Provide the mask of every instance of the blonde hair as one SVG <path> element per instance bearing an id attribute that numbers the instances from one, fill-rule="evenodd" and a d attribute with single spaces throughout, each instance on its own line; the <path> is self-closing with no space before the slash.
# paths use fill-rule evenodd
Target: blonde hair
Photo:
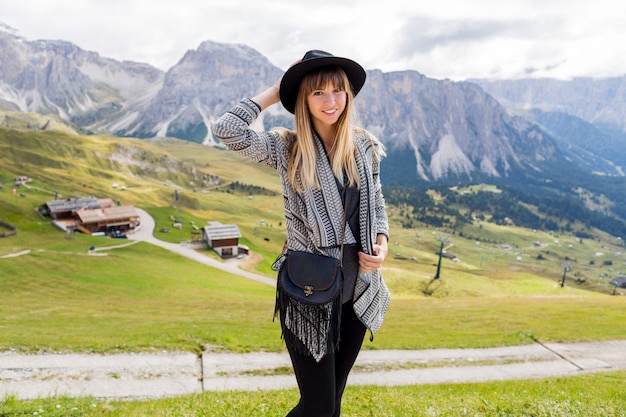
<path id="1" fill-rule="evenodd" d="M 354 156 L 356 148 L 354 140 L 353 120 L 355 119 L 353 102 L 354 97 L 350 83 L 344 71 L 338 67 L 326 67 L 314 72 L 310 73 L 303 77 L 300 85 L 295 107 L 295 121 L 297 138 L 293 144 L 288 167 L 288 178 L 293 187 L 298 190 L 321 187 L 316 175 L 316 168 L 317 146 L 310 115 L 307 104 L 307 98 L 312 92 L 320 89 L 330 84 L 345 91 L 347 95 L 346 106 L 336 125 L 336 135 L 333 147 L 333 156 L 330 162 L 334 175 L 343 183 L 345 174 L 349 186 L 359 186 L 359 174 Z M 301 184 L 297 181 L 297 174 L 300 174 Z"/>

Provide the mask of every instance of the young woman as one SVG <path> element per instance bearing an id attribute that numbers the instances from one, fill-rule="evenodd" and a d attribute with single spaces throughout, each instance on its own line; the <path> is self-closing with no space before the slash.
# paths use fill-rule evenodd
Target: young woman
<path id="1" fill-rule="evenodd" d="M 292 309 L 277 304 L 285 342 L 290 355 L 300 392 L 300 400 L 287 417 L 338 417 L 346 381 L 361 347 L 367 329 L 372 336 L 380 328 L 390 300 L 389 292 L 380 273 L 380 268 L 388 252 L 388 221 L 379 176 L 380 158 L 384 153 L 382 144 L 368 132 L 353 125 L 354 98 L 365 84 L 366 72 L 357 62 L 317 50 L 307 52 L 301 60 L 296 61 L 274 85 L 251 99 L 243 99 L 213 124 L 213 132 L 227 147 L 252 160 L 276 168 L 282 181 L 288 250 L 311 252 L 339 258 L 342 244 L 343 288 L 340 308 L 329 311 L 317 306 Z M 280 101 L 287 110 L 295 115 L 295 132 L 281 128 L 264 132 L 251 130 L 250 126 L 263 110 Z"/>

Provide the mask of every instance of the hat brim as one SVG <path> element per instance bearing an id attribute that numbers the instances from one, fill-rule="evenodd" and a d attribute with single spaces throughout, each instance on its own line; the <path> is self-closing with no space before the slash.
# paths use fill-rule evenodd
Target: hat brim
<path id="1" fill-rule="evenodd" d="M 332 57 L 322 57 L 305 61 L 295 64 L 286 71 L 281 81 L 279 94 L 281 102 L 284 108 L 291 113 L 295 113 L 295 105 L 301 81 L 309 73 L 317 69 L 328 66 L 338 66 L 345 72 L 350 83 L 354 96 L 356 96 L 364 85 L 366 77 L 366 72 L 363 67 L 354 61 L 345 58 L 330 56 Z"/>

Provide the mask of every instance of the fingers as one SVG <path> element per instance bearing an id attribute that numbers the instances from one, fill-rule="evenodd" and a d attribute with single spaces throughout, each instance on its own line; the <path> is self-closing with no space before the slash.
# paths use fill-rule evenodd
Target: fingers
<path id="1" fill-rule="evenodd" d="M 369 272 L 380 268 L 384 260 L 384 257 L 380 255 L 369 255 L 363 252 L 358 252 L 359 260 L 359 266 L 361 270 L 365 272 Z"/>

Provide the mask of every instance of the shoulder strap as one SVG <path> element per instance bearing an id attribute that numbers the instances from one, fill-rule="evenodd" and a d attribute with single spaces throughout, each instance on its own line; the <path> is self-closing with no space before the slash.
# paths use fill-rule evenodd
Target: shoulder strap
<path id="1" fill-rule="evenodd" d="M 343 200 L 344 205 L 343 216 L 342 227 L 341 242 L 339 259 L 339 263 L 341 264 L 343 255 L 344 244 L 345 238 L 345 232 L 347 216 L 347 207 L 348 207 L 347 203 L 348 199 L 347 186 L 344 186 L 343 191 Z"/>

